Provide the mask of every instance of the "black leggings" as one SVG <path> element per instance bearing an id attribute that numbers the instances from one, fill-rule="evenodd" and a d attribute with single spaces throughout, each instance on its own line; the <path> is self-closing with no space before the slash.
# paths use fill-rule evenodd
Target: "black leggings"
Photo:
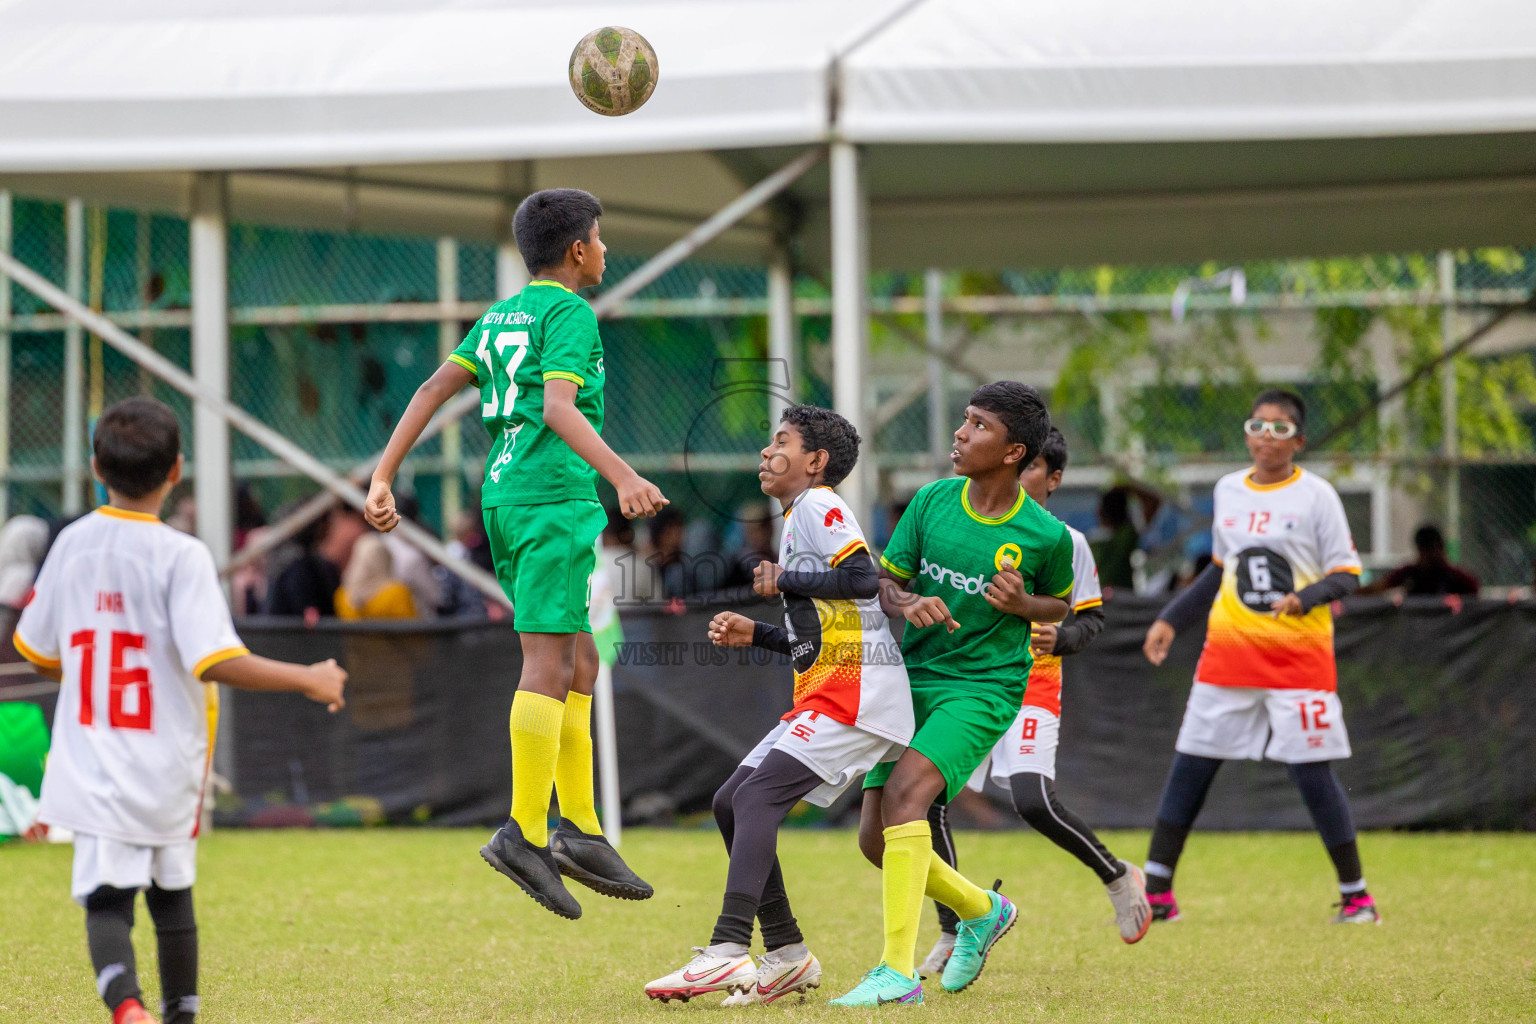
<path id="1" fill-rule="evenodd" d="M 1084 863 L 1107 885 L 1122 876 L 1127 869 L 1105 847 L 1088 825 L 1061 804 L 1055 793 L 1053 781 L 1041 774 L 1025 772 L 1010 777 L 1010 787 L 1015 811 L 1033 828 Z M 928 816 L 935 852 L 951 866 L 956 866 L 954 844 L 946 807 L 936 802 L 931 808 Z M 958 919 L 952 910 L 937 903 L 942 930 L 953 933 Z"/>
<path id="2" fill-rule="evenodd" d="M 730 857 L 725 896 L 710 944 L 733 942 L 750 945 L 753 919 L 760 921 L 766 948 L 771 949 L 803 941 L 790 905 L 776 851 L 778 829 L 792 808 L 824 781 L 805 764 L 784 752 L 772 749 L 756 768 L 740 767 L 716 793 L 713 802 L 715 816 Z"/>
<path id="3" fill-rule="evenodd" d="M 163 1018 L 166 1024 L 190 1024 L 197 1011 L 198 938 L 191 889 L 165 890 L 153 885 L 144 894 L 156 930 L 161 981 Z M 100 996 L 113 1011 L 128 998 L 142 1000 L 131 939 L 137 890 L 101 886 L 86 898 L 86 923 L 88 943 Z"/>

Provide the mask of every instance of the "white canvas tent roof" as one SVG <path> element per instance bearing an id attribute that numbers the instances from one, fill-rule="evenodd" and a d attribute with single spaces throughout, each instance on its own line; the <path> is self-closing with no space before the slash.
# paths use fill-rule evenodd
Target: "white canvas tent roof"
<path id="1" fill-rule="evenodd" d="M 1522 0 L 1298 0 L 1282 5 L 1197 0 L 1052 2 L 1048 0 L 723 0 L 537 3 L 521 0 L 15 0 L 0 6 L 0 185 L 20 191 L 184 210 L 192 170 L 231 170 L 231 213 L 235 219 L 492 238 L 502 229 L 504 200 L 557 182 L 591 188 L 613 209 L 604 230 L 621 248 L 654 250 L 807 145 L 842 137 L 861 144 L 875 265 L 1025 265 L 1272 255 L 1527 242 L 1536 237 L 1536 8 Z M 604 22 L 637 27 L 657 46 L 662 80 L 650 104 L 627 118 L 601 118 L 578 105 L 565 86 L 565 60 L 576 38 Z M 780 211 L 801 220 L 810 259 L 826 253 L 826 170 L 807 176 Z M 739 258 L 760 254 L 772 238 L 765 211 L 719 239 L 715 252 Z"/>

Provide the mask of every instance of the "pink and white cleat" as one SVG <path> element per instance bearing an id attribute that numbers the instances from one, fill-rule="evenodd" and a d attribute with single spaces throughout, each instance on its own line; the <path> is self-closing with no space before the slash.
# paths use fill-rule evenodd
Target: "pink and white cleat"
<path id="1" fill-rule="evenodd" d="M 674 998 L 686 1002 L 693 997 L 718 992 L 735 993 L 755 987 L 757 976 L 757 967 L 751 955 L 729 956 L 718 956 L 710 954 L 705 947 L 693 947 L 694 956 L 686 965 L 672 973 L 645 985 L 645 994 L 650 998 L 668 1002 Z"/>
<path id="2" fill-rule="evenodd" d="M 1344 895 L 1340 903 L 1334 905 L 1340 908 L 1338 913 L 1331 918 L 1330 923 L 1339 924 L 1380 924 L 1382 919 L 1372 896 L 1365 892 Z"/>
<path id="3" fill-rule="evenodd" d="M 821 986 L 822 968 L 816 957 L 807 950 L 802 957 L 782 956 L 776 951 L 767 952 L 759 962 L 755 984 L 752 988 L 728 997 L 723 1005 L 729 1006 L 748 1005 L 759 1003 L 766 1005 L 786 996 L 798 993 L 803 1001 L 809 990 Z"/>
<path id="4" fill-rule="evenodd" d="M 1151 908 L 1153 922 L 1172 922 L 1180 920 L 1181 916 L 1177 901 L 1172 891 L 1162 893 L 1147 893 L 1146 898 Z"/>

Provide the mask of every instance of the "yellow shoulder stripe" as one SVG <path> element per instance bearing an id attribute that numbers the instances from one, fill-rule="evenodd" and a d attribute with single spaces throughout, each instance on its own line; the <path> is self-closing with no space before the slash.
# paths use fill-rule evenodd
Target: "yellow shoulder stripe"
<path id="1" fill-rule="evenodd" d="M 192 675 L 201 681 L 207 670 L 222 662 L 250 654 L 249 650 L 243 646 L 237 646 L 219 650 L 207 655 L 196 663 L 193 668 Z"/>
<path id="2" fill-rule="evenodd" d="M 456 364 L 469 371 L 478 383 L 479 378 L 477 366 L 471 361 L 455 353 L 449 353 L 447 360 Z"/>
<path id="3" fill-rule="evenodd" d="M 867 546 L 862 539 L 856 539 L 851 541 L 832 556 L 829 563 L 831 567 L 835 568 L 839 563 L 859 550 L 867 550 Z"/>
<path id="4" fill-rule="evenodd" d="M 13 638 L 13 644 L 16 650 L 30 663 L 49 670 L 62 668 L 62 659 L 50 658 L 39 653 L 24 641 L 19 633 L 14 633 Z"/>
<path id="5" fill-rule="evenodd" d="M 565 371 L 553 370 L 544 372 L 542 376 L 543 380 L 548 381 L 554 379 L 568 380 L 575 383 L 580 387 L 585 385 L 585 381 L 583 377 L 573 372 Z"/>
<path id="6" fill-rule="evenodd" d="M 894 576 L 904 580 L 913 578 L 916 573 L 908 571 L 897 566 L 882 555 L 880 559 L 880 564 Z"/>

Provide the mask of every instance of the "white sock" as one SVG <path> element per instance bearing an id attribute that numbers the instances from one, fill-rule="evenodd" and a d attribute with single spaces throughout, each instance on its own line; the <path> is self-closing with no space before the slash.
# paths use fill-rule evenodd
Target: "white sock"
<path id="1" fill-rule="evenodd" d="M 747 954 L 748 947 L 740 943 L 733 942 L 707 946 L 704 951 L 709 955 L 716 957 L 739 957 Z"/>
<path id="2" fill-rule="evenodd" d="M 764 959 L 771 959 L 781 962 L 789 960 L 797 960 L 805 958 L 809 953 L 808 947 L 803 942 L 785 945 L 766 953 Z"/>

